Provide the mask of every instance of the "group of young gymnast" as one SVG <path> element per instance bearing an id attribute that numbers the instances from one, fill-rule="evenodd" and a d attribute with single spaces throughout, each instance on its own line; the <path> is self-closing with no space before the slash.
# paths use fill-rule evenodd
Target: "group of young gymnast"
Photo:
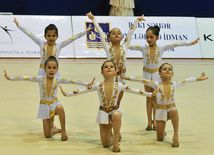
<path id="1" fill-rule="evenodd" d="M 43 128 L 45 137 L 48 138 L 52 137 L 55 133 L 61 133 L 61 140 L 65 142 L 68 138 L 65 127 L 65 113 L 62 105 L 57 98 L 57 93 L 58 87 L 61 83 L 70 84 L 79 84 L 87 87 L 66 93 L 60 85 L 62 94 L 65 96 L 71 96 L 97 90 L 100 102 L 99 110 L 97 115 L 96 122 L 99 123 L 101 140 L 103 147 L 109 147 L 113 145 L 113 152 L 120 152 L 120 146 L 119 142 L 122 138 L 120 133 L 122 112 L 119 107 L 124 91 L 141 95 L 147 97 L 146 105 L 147 109 L 148 125 L 145 130 L 157 130 L 157 141 L 163 141 L 166 134 L 165 129 L 166 121 L 171 120 L 173 125 L 174 131 L 172 147 L 179 147 L 178 130 L 179 121 L 178 112 L 175 103 L 175 96 L 176 88 L 190 82 L 206 80 L 205 73 L 201 73 L 201 76 L 197 78 L 195 77 L 187 78 L 182 81 L 172 82 L 170 81 L 173 76 L 173 68 L 171 64 L 167 63 L 162 63 L 162 56 L 164 51 L 180 46 L 187 46 L 194 45 L 198 42 L 199 38 L 198 38 L 190 43 L 178 43 L 162 46 L 158 46 L 156 43 L 159 38 L 159 32 L 160 30 L 158 26 L 150 27 L 146 30 L 146 40 L 148 44 L 147 46 L 129 46 L 131 41 L 131 37 L 139 21 L 145 21 L 144 16 L 138 17 L 130 28 L 123 44 L 121 44 L 122 39 L 122 34 L 119 28 L 113 28 L 109 33 L 108 39 L 111 44 L 106 41 L 105 35 L 92 13 L 90 12 L 86 14 L 90 20 L 92 20 L 94 27 L 98 30 L 102 44 L 106 53 L 107 59 L 101 66 L 101 73 L 105 80 L 94 84 L 95 77 L 90 83 L 83 82 L 73 79 L 66 79 L 59 77 L 58 64 L 58 59 L 61 49 L 70 43 L 90 32 L 93 28 L 91 25 L 84 31 L 60 43 L 56 43 L 58 36 L 58 31 L 55 25 L 51 24 L 45 28 L 45 32 L 44 36 L 46 41 L 41 40 L 24 27 L 20 25 L 16 18 L 13 20 L 20 30 L 30 37 L 34 42 L 40 46 L 40 57 L 41 61 L 39 71 L 37 76 L 26 76 L 12 77 L 8 76 L 6 70 L 4 75 L 7 80 L 17 81 L 22 80 L 27 81 L 38 82 L 40 89 L 40 97 L 41 99 L 38 112 L 38 118 L 43 119 Z M 127 50 L 132 49 L 141 51 L 143 55 L 143 78 L 135 77 L 126 77 Z M 145 86 L 145 91 L 133 88 L 125 85 L 125 80 L 137 81 L 143 83 Z M 61 129 L 56 128 L 54 125 L 54 115 L 59 115 Z"/>

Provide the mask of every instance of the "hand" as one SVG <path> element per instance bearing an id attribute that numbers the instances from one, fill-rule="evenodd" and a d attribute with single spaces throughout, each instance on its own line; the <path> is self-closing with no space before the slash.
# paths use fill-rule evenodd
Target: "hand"
<path id="1" fill-rule="evenodd" d="M 15 17 L 14 18 L 13 22 L 14 22 L 18 27 L 19 23 Z"/>
<path id="2" fill-rule="evenodd" d="M 61 91 L 64 96 L 68 96 L 67 95 L 66 91 L 65 93 L 61 86 L 60 87 Z"/>
<path id="3" fill-rule="evenodd" d="M 199 42 L 197 41 L 201 38 L 197 38 L 197 39 L 191 42 L 191 45 L 194 45 Z"/>
<path id="4" fill-rule="evenodd" d="M 88 83 L 88 87 L 89 86 L 93 85 L 96 78 L 93 78 L 92 82 Z"/>
<path id="5" fill-rule="evenodd" d="M 87 33 L 91 30 L 93 29 L 92 24 L 89 24 L 89 26 L 86 30 Z"/>
<path id="6" fill-rule="evenodd" d="M 94 18 L 93 14 L 90 12 L 85 14 L 87 15 L 89 19 L 93 20 Z"/>
<path id="7" fill-rule="evenodd" d="M 156 96 L 156 95 L 158 92 L 158 86 L 155 87 L 157 88 L 153 91 L 152 96 Z"/>
<path id="8" fill-rule="evenodd" d="M 6 75 L 4 75 L 7 80 L 10 80 L 10 78 L 7 74 L 6 70 L 4 70 L 5 74 Z"/>
<path id="9" fill-rule="evenodd" d="M 125 70 L 123 69 L 122 68 L 120 76 L 121 78 L 126 80 L 130 80 L 130 77 L 126 77 L 124 76 Z"/>
<path id="10" fill-rule="evenodd" d="M 143 21 L 141 20 L 146 21 L 144 18 L 144 14 L 141 15 L 143 16 L 136 18 L 140 21 Z"/>
<path id="11" fill-rule="evenodd" d="M 200 77 L 196 79 L 198 80 L 196 81 L 202 81 L 208 79 L 208 77 L 205 77 L 205 72 L 202 72 Z"/>

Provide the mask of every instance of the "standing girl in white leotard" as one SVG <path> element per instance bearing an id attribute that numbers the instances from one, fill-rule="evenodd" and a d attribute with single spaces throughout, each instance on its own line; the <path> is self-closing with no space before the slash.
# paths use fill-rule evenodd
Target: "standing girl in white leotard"
<path id="1" fill-rule="evenodd" d="M 162 56 L 164 52 L 170 49 L 181 46 L 189 46 L 194 45 L 198 42 L 199 38 L 198 38 L 190 43 L 181 42 L 167 45 L 157 45 L 156 43 L 159 38 L 159 34 L 160 28 L 157 26 L 150 26 L 146 31 L 146 40 L 148 44 L 149 45 L 143 46 L 130 46 L 129 49 L 141 51 L 143 56 L 143 78 L 149 80 L 160 81 L 160 78 L 158 74 L 159 68 L 162 63 Z M 146 101 L 148 124 L 146 130 L 150 131 L 151 130 L 156 130 L 156 126 L 155 115 L 156 105 L 157 105 L 155 97 L 149 98 L 151 97 L 147 97 L 147 101 Z M 152 88 L 148 86 L 145 85 L 145 91 L 150 92 L 152 92 Z M 153 114 L 153 119 L 155 120 L 152 120 L 152 112 Z"/>
<path id="2" fill-rule="evenodd" d="M 46 40 L 46 41 L 41 40 L 38 38 L 31 32 L 20 24 L 19 23 L 16 18 L 14 18 L 14 22 L 20 30 L 33 40 L 40 48 L 40 65 L 39 69 L 38 74 L 39 75 L 45 76 L 46 74 L 44 68 L 44 64 L 47 59 L 51 56 L 57 57 L 55 58 L 58 59 L 60 54 L 61 49 L 69 44 L 83 36 L 91 30 L 91 25 L 84 31 L 71 37 L 66 40 L 62 42 L 56 43 L 56 41 L 58 37 L 58 31 L 57 27 L 53 24 L 48 25 L 45 29 L 44 36 Z M 55 76 L 59 77 L 59 71 L 58 71 Z"/>

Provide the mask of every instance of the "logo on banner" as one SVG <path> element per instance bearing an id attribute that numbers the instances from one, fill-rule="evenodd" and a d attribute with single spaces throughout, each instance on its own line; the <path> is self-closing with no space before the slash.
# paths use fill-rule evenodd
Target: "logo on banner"
<path id="1" fill-rule="evenodd" d="M 13 30 L 8 29 L 7 26 L 4 27 L 0 26 L 0 28 L 2 28 L 4 32 L 8 34 L 10 38 L 11 42 L 12 45 L 12 37 L 10 33 L 8 32 L 13 31 Z"/>
<path id="2" fill-rule="evenodd" d="M 98 30 L 96 29 L 92 22 L 85 22 L 86 29 L 87 28 L 87 26 L 88 28 L 91 23 L 93 28 L 88 34 L 87 32 L 86 38 L 87 36 L 86 40 L 86 44 L 87 48 L 92 49 L 96 48 L 101 49 L 103 48 L 100 37 Z M 108 39 L 108 35 L 110 31 L 110 22 L 106 22 L 104 23 L 99 23 L 99 25 L 103 31 L 104 35 L 105 33 L 105 38 L 107 42 L 109 42 Z"/>

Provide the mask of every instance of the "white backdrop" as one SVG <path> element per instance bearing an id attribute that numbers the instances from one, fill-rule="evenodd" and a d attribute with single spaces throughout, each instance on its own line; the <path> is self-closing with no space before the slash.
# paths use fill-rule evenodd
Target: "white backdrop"
<path id="1" fill-rule="evenodd" d="M 167 45 L 168 44 L 182 41 L 186 42 L 190 42 L 194 40 L 199 37 L 198 34 L 195 18 L 191 17 L 145 17 L 146 21 L 144 22 L 139 22 L 138 26 L 133 34 L 132 38 L 131 45 L 145 45 L 146 43 L 145 36 L 145 32 L 148 27 L 152 25 L 153 26 L 157 24 L 161 29 L 160 32 L 160 40 L 157 41 L 157 44 Z M 126 35 L 132 23 L 137 17 L 123 17 L 95 16 L 98 22 L 105 23 L 110 26 L 108 27 L 111 29 L 116 27 L 120 29 L 124 36 Z M 87 45 L 88 41 L 87 40 L 87 36 L 85 36 L 76 41 L 75 40 L 75 45 L 76 57 L 81 58 L 89 57 L 93 58 L 102 57 L 106 57 L 103 49 L 92 48 L 88 48 Z M 170 51 L 166 51 L 162 57 L 169 58 L 201 58 L 202 56 L 201 51 L 200 44 L 196 44 L 195 46 L 187 47 L 179 47 L 174 49 Z M 80 32 L 84 28 L 85 28 L 87 24 L 91 22 L 86 16 L 73 16 L 72 18 L 73 28 L 73 32 L 76 33 Z M 128 58 L 137 58 L 142 56 L 141 52 L 137 51 L 132 51 L 128 50 Z M 92 33 L 97 32 L 94 30 L 87 35 L 89 35 Z"/>
<path id="2" fill-rule="evenodd" d="M 165 45 L 170 43 L 174 43 L 180 41 L 190 42 L 194 40 L 198 37 L 200 37 L 200 44 L 188 47 L 178 47 L 173 50 L 164 52 L 163 58 L 214 58 L 214 54 L 213 50 L 214 46 L 213 42 L 214 38 L 214 19 L 212 18 L 177 17 L 149 17 L 145 16 L 146 22 L 140 22 L 132 37 L 131 45 L 143 45 L 147 44 L 145 38 L 145 32 L 148 26 L 156 24 L 161 27 L 160 36 L 160 40 L 157 41 L 157 44 Z M 59 32 L 59 37 L 56 42 L 61 42 L 86 29 L 86 25 L 92 22 L 85 16 L 24 16 L 20 15 L 14 16 L 10 16 L 0 15 L 0 57 L 39 57 L 39 48 L 32 40 L 19 30 L 13 21 L 13 18 L 16 17 L 20 24 L 26 27 L 34 34 L 41 39 L 44 40 L 44 28 L 51 23 L 55 24 L 58 28 Z M 84 36 L 62 49 L 60 56 L 62 58 L 101 58 L 106 57 L 105 53 L 102 48 L 88 47 L 88 45 L 92 45 L 90 41 L 89 36 L 93 38 L 92 30 L 88 35 Z M 108 31 L 113 28 L 116 27 L 120 29 L 124 36 L 126 35 L 132 22 L 138 17 L 119 17 L 99 16 L 95 16 L 96 20 L 107 26 Z M 142 58 L 141 52 L 128 50 L 128 58 Z"/>
<path id="3" fill-rule="evenodd" d="M 0 16 L 0 50 L 0 57 L 39 57 L 39 46 L 33 42 L 30 38 L 17 28 L 16 24 L 13 22 L 14 18 L 15 17 L 16 17 L 18 21 L 21 25 L 25 27 L 35 35 L 42 40 L 45 40 L 44 35 L 44 31 L 45 27 L 52 23 L 56 25 L 58 29 L 59 36 L 56 42 L 64 41 L 72 36 L 71 19 L 69 16 L 20 16 Z M 73 44 L 70 44 L 61 50 L 60 58 L 61 57 L 74 57 L 74 53 Z"/>
<path id="4" fill-rule="evenodd" d="M 214 18 L 197 18 L 196 20 L 197 22 L 198 30 L 200 38 L 201 48 L 203 52 L 203 58 L 214 58 Z"/>

